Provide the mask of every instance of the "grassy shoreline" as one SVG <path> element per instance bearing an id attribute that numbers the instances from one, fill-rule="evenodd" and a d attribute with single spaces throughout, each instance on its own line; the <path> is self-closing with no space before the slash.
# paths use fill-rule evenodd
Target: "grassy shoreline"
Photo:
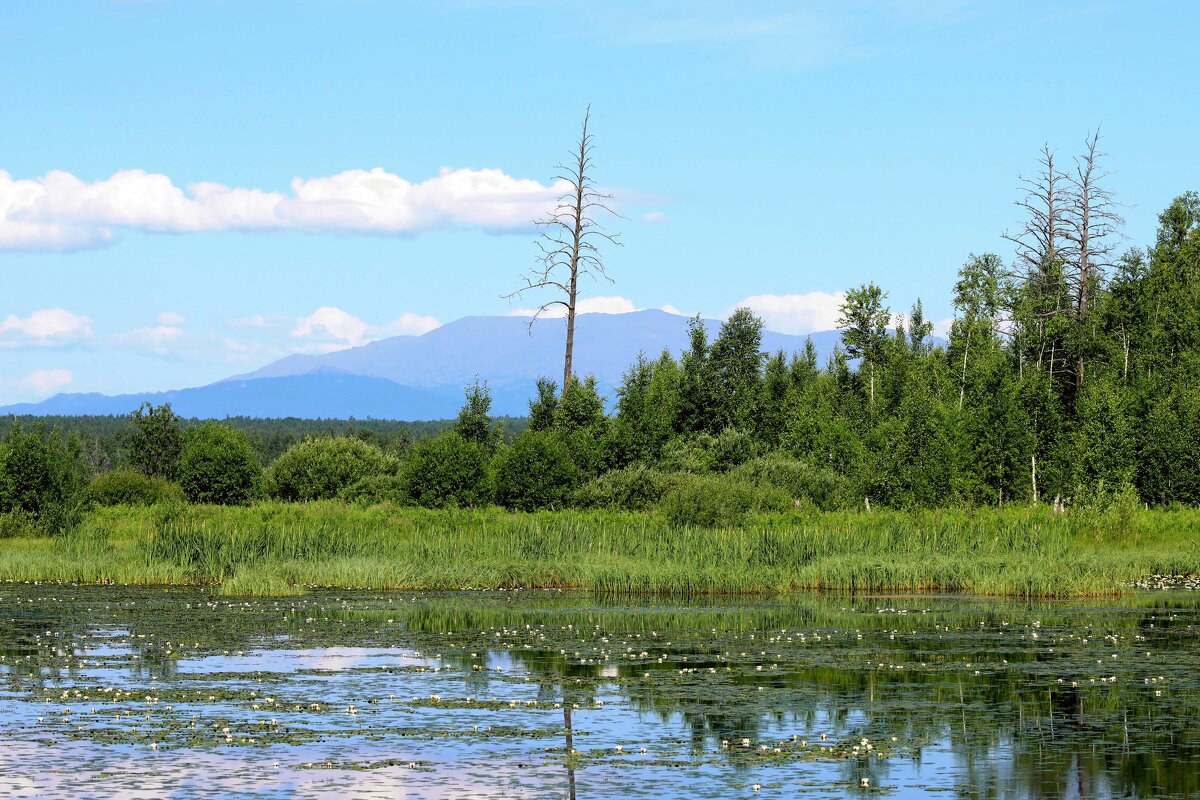
<path id="1" fill-rule="evenodd" d="M 584 589 L 602 593 L 664 595 L 777 593 L 793 591 L 948 592 L 1024 597 L 1114 595 L 1129 592 L 1134 581 L 1155 574 L 1188 575 L 1200 574 L 1200 510 L 1167 511 L 1124 509 L 1055 515 L 1046 507 L 916 512 L 777 513 L 755 517 L 742 527 L 729 529 L 675 528 L 653 514 L 569 511 L 524 514 L 493 509 L 436 511 L 323 502 L 308 504 L 265 503 L 249 507 L 122 507 L 92 510 L 74 533 L 65 537 L 0 539 L 0 580 L 93 583 L 210 585 L 225 595 L 291 595 L 315 587 L 417 590 L 527 588 Z"/>

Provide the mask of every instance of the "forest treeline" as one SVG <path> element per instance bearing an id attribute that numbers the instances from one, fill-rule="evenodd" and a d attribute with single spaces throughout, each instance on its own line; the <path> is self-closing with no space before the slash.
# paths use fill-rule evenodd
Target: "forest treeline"
<path id="1" fill-rule="evenodd" d="M 330 437 L 351 437 L 370 443 L 387 452 L 402 453 L 412 442 L 437 435 L 449 426 L 450 420 L 408 421 L 373 419 L 348 419 L 262 418 L 238 416 L 214 420 L 179 418 L 178 422 L 183 430 L 209 422 L 220 422 L 244 433 L 262 465 L 269 465 L 295 444 L 309 438 Z M 78 437 L 82 456 L 88 467 L 95 475 L 129 465 L 129 450 L 137 432 L 130 415 L 10 415 L 0 419 L 0 426 L 9 430 L 15 423 L 26 429 L 58 430 Z M 524 417 L 501 417 L 496 421 L 509 440 L 525 428 Z"/>
<path id="2" fill-rule="evenodd" d="M 994 254 L 968 256 L 953 287 L 955 315 L 946 340 L 935 340 L 919 300 L 905 316 L 894 315 L 881 288 L 869 283 L 847 291 L 841 310 L 843 345 L 822 365 L 811 343 L 799 354 L 761 352 L 763 322 L 747 309 L 734 311 L 711 342 L 699 317 L 690 322 L 690 344 L 680 355 L 642 356 L 629 367 L 612 405 L 599 395 L 595 379 L 541 380 L 527 420 L 493 420 L 486 383 L 469 387 L 457 420 L 423 425 L 247 420 L 185 424 L 166 407 L 145 407 L 130 417 L 66 421 L 70 436 L 17 422 L 0 445 L 0 507 L 8 529 L 69 526 L 71 510 L 102 503 L 301 501 L 326 499 L 434 507 L 498 505 L 519 510 L 571 507 L 655 509 L 676 524 L 720 525 L 763 511 L 887 507 L 902 509 L 1040 503 L 1069 506 L 1200 504 L 1200 195 L 1184 193 L 1161 212 L 1155 243 L 1114 255 L 1120 223 L 1111 197 L 1097 184 L 1095 139 L 1070 176 L 1059 173 L 1049 150 L 1022 206 L 1028 223 L 1009 237 L 1018 247 L 1014 264 Z M 95 449 L 101 441 L 118 442 L 98 460 Z"/>

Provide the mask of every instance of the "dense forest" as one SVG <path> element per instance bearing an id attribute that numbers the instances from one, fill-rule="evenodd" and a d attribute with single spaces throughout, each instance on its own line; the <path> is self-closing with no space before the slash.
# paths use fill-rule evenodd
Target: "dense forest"
<path id="1" fill-rule="evenodd" d="M 403 421 L 372 419 L 319 419 L 228 417 L 218 421 L 243 432 L 263 465 L 268 465 L 297 443 L 309 438 L 326 437 L 350 437 L 370 443 L 387 452 L 402 453 L 414 441 L 437 435 L 449 426 L 449 421 Z M 96 475 L 129 464 L 128 450 L 137 430 L 129 415 L 97 415 L 59 416 L 9 415 L 0 422 L 7 430 L 15 424 L 25 429 L 57 430 L 78 436 L 84 459 Z M 502 417 L 496 421 L 508 439 L 515 437 L 525 426 L 523 418 Z M 184 429 L 216 420 L 180 419 L 179 423 Z"/>
<path id="2" fill-rule="evenodd" d="M 946 340 L 935 340 L 919 300 L 905 316 L 892 313 L 884 290 L 872 282 L 847 291 L 841 311 L 843 346 L 821 365 L 811 344 L 801 353 L 761 352 L 763 322 L 744 307 L 730 315 L 711 342 L 699 316 L 690 322 L 690 344 L 683 353 L 642 356 L 629 368 L 613 402 L 599 395 L 594 379 L 540 380 L 527 419 L 492 419 L 486 383 L 469 387 L 458 419 L 441 423 L 228 419 L 219 423 L 179 420 L 166 408 L 145 407 L 129 417 L 15 420 L 0 447 L 0 514 L 57 529 L 70 522 L 59 510 L 97 503 L 163 502 L 243 503 L 263 498 L 454 506 L 498 505 L 521 510 L 575 506 L 659 510 L 679 524 L 725 524 L 743 514 L 771 511 L 935 507 L 1044 503 L 1056 506 L 1200 504 L 1200 194 L 1186 192 L 1161 212 L 1155 242 L 1117 254 L 1122 220 L 1106 187 L 1094 137 L 1069 171 L 1061 171 L 1048 148 L 1018 205 L 1027 217 L 1019 230 L 1004 235 L 1017 249 L 1011 263 L 992 253 L 967 256 L 952 287 L 955 315 Z"/>
<path id="3" fill-rule="evenodd" d="M 946 347 L 933 347 L 919 301 L 891 331 L 885 292 L 871 283 L 849 291 L 842 312 L 844 349 L 821 369 L 809 353 L 762 355 L 757 349 L 762 323 L 744 309 L 733 314 L 710 345 L 700 325 L 693 325 L 691 348 L 677 361 L 668 354 L 636 364 L 625 379 L 612 427 L 623 457 L 631 461 L 693 466 L 739 440 L 742 453 L 781 452 L 842 478 L 861 501 L 904 507 L 1041 501 L 1082 502 L 1106 493 L 1134 490 L 1147 503 L 1200 503 L 1200 196 L 1191 192 L 1175 199 L 1160 216 L 1156 243 L 1110 258 L 1116 219 L 1110 199 L 1086 177 L 1088 158 L 1065 190 L 1047 152 L 1044 173 L 1023 205 L 1030 211 L 1029 225 L 1017 236 L 1018 261 L 1010 268 L 995 254 L 971 255 L 959 270 L 953 293 L 956 313 Z"/>

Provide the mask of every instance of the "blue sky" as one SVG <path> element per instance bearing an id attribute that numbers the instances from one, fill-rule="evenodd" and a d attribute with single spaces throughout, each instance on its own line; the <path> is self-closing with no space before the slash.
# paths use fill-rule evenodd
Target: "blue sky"
<path id="1" fill-rule="evenodd" d="M 1131 245 L 1152 242 L 1156 215 L 1175 195 L 1200 187 L 1200 110 L 1194 60 L 1200 5 L 1189 0 L 1054 3 L 887 0 L 852 2 L 446 2 L 129 2 L 7 3 L 0 35 L 0 403 L 36 399 L 58 391 L 135 391 L 197 385 L 261 365 L 292 351 L 317 352 L 389 335 L 418 333 L 464 315 L 514 313 L 543 299 L 503 300 L 536 256 L 528 223 L 553 195 L 553 168 L 573 143 L 584 107 L 592 103 L 597 180 L 616 196 L 623 247 L 606 251 L 612 285 L 587 285 L 593 310 L 666 307 L 719 317 L 747 299 L 779 331 L 831 328 L 839 291 L 872 279 L 886 288 L 897 312 L 922 297 L 930 317 L 946 319 L 955 271 L 970 252 L 1012 253 L 999 234 L 1017 224 L 1018 172 L 1032 172 L 1043 141 L 1067 159 L 1098 124 Z"/>

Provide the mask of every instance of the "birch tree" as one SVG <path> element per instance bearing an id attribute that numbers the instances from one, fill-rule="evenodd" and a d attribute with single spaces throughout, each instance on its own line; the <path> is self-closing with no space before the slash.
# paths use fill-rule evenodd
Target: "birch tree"
<path id="1" fill-rule="evenodd" d="M 875 397 L 875 375 L 876 367 L 882 359 L 886 334 L 886 327 L 890 319 L 890 310 L 882 304 L 887 295 L 872 282 L 847 291 L 845 299 L 839 308 L 840 315 L 837 324 L 842 330 L 842 340 L 848 354 L 853 358 L 861 358 L 869 377 L 869 402 L 873 408 Z"/>
<path id="2" fill-rule="evenodd" d="M 1000 258 L 993 254 L 976 255 L 971 254 L 967 262 L 960 268 L 954 290 L 954 304 L 956 316 L 951 329 L 951 353 L 957 361 L 957 351 L 961 348 L 960 388 L 958 407 L 962 411 L 968 380 L 969 357 L 972 353 L 972 346 L 994 349 L 995 326 L 1000 304 L 1000 275 L 1002 267 Z"/>

